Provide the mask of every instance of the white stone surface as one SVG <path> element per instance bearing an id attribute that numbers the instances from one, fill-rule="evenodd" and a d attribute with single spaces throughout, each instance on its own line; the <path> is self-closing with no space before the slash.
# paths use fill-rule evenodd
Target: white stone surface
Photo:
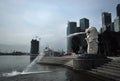
<path id="1" fill-rule="evenodd" d="M 86 39 L 88 45 L 87 49 L 87 53 L 90 54 L 97 54 L 98 50 L 98 33 L 96 28 L 94 27 L 89 27 L 88 30 L 87 28 L 85 32 L 87 36 Z"/>

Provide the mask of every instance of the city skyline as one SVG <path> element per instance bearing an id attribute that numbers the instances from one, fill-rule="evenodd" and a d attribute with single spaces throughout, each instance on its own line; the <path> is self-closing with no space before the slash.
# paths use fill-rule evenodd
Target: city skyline
<path id="1" fill-rule="evenodd" d="M 62 1 L 54 0 L 49 1 L 47 0 L 33 0 L 35 1 L 29 0 L 19 0 L 21 1 L 15 0 L 0 0 L 0 44 L 2 44 L 13 45 L 13 50 L 16 50 L 16 47 L 14 49 L 14 46 L 16 46 L 22 45 L 22 46 L 27 48 L 27 52 L 31 51 L 30 50 L 30 42 L 33 37 L 38 36 L 41 38 L 40 47 L 43 48 L 47 46 L 49 46 L 54 49 L 66 49 L 66 34 L 67 22 L 70 21 L 79 21 L 79 19 L 84 18 L 88 18 L 90 22 L 90 26 L 94 26 L 95 27 L 99 30 L 102 26 L 102 24 L 101 13 L 105 11 L 106 12 L 108 12 L 112 14 L 112 22 L 116 16 L 116 7 L 120 2 L 119 0 L 110 1 L 108 0 L 83 0 L 85 1 L 79 0 L 70 0 L 66 1 L 60 0 Z M 25 50 L 20 47 L 19 49 L 23 50 Z M 1 48 L 0 48 L 1 50 L 3 49 Z M 90 4 L 89 6 L 87 5 Z"/>

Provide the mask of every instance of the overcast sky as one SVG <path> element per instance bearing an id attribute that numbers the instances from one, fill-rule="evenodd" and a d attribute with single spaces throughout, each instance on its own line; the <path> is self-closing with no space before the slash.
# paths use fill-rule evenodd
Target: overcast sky
<path id="1" fill-rule="evenodd" d="M 76 21 L 79 25 L 79 19 L 84 18 L 84 17 L 89 19 L 90 21 L 90 26 L 94 26 L 95 27 L 99 30 L 99 29 L 101 26 L 101 12 L 105 11 L 107 12 L 111 12 L 112 14 L 112 18 L 114 19 L 116 15 L 116 9 L 115 9 L 117 4 L 120 3 L 120 0 L 0 0 L 0 44 L 14 45 L 17 46 L 22 45 L 29 48 L 31 39 L 35 37 L 35 36 L 39 36 L 41 39 L 41 48 L 48 46 L 54 49 L 65 49 L 66 47 L 66 32 L 67 22 L 70 21 Z M 16 48 L 11 48 L 14 49 Z"/>

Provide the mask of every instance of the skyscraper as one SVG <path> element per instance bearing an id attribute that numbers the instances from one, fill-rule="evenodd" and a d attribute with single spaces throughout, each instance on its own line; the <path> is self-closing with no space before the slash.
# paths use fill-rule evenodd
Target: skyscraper
<path id="1" fill-rule="evenodd" d="M 77 27 L 76 30 L 76 32 L 81 32 L 81 28 L 79 27 Z"/>
<path id="2" fill-rule="evenodd" d="M 106 27 L 104 28 L 107 29 L 111 26 L 111 13 L 105 12 L 103 12 L 102 15 L 102 27 Z"/>
<path id="3" fill-rule="evenodd" d="M 114 30 L 115 32 L 119 32 L 120 30 L 120 17 L 116 17 L 114 20 Z"/>
<path id="4" fill-rule="evenodd" d="M 68 35 L 72 34 L 76 32 L 77 24 L 76 22 L 68 22 L 67 31 L 67 35 Z M 72 37 L 67 37 L 67 50 L 68 52 L 72 52 Z"/>
<path id="5" fill-rule="evenodd" d="M 111 13 L 105 12 L 103 12 L 102 15 L 102 23 L 103 31 L 109 30 L 110 32 L 111 28 L 110 30 L 111 26 L 110 28 L 111 24 Z"/>
<path id="6" fill-rule="evenodd" d="M 114 20 L 114 28 L 115 32 L 120 32 L 120 4 L 118 4 L 116 8 L 116 15 L 117 15 L 115 19 Z"/>
<path id="7" fill-rule="evenodd" d="M 36 39 L 32 39 L 31 42 L 31 48 L 30 53 L 33 54 L 39 54 L 39 41 Z"/>
<path id="8" fill-rule="evenodd" d="M 87 18 L 83 18 L 81 19 L 80 20 L 80 26 L 82 31 L 86 31 L 84 30 L 89 27 L 89 20 Z"/>
<path id="9" fill-rule="evenodd" d="M 118 4 L 116 8 L 116 11 L 117 17 L 120 17 L 120 4 Z"/>
<path id="10" fill-rule="evenodd" d="M 68 22 L 67 31 L 67 35 L 72 34 L 76 32 L 77 23 L 75 22 Z"/>

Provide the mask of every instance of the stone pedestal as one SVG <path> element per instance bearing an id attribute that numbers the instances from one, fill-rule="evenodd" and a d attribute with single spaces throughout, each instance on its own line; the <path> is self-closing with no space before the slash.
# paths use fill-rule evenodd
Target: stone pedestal
<path id="1" fill-rule="evenodd" d="M 110 60 L 104 57 L 101 57 L 96 54 L 85 54 L 83 55 L 82 55 L 79 57 L 73 60 L 73 69 L 78 70 L 89 70 L 97 67 L 104 64 L 105 63 L 109 61 Z"/>

